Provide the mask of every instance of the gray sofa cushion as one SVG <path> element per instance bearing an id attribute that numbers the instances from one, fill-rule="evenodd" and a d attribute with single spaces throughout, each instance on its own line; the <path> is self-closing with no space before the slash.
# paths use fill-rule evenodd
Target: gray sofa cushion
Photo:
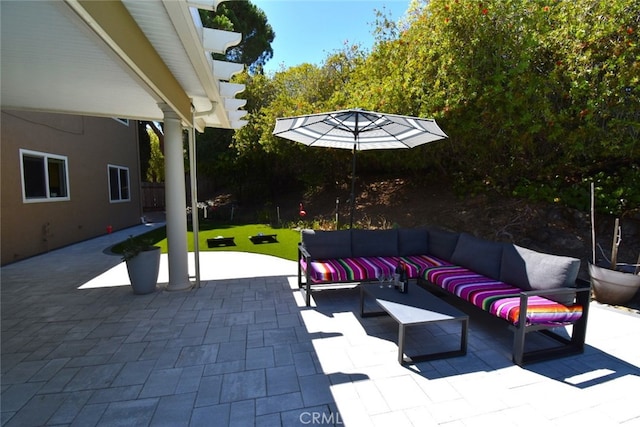
<path id="1" fill-rule="evenodd" d="M 429 228 L 429 240 L 428 244 L 429 250 L 429 254 L 446 261 L 450 261 L 459 237 L 459 233 L 433 228 Z"/>
<path id="2" fill-rule="evenodd" d="M 503 243 L 490 241 L 479 238 L 466 233 L 462 233 L 459 238 L 454 252 L 451 259 L 451 262 L 467 268 L 488 277 L 498 280 L 500 280 L 501 267 L 503 247 Z"/>
<path id="3" fill-rule="evenodd" d="M 526 290 L 542 290 L 573 286 L 577 277 L 580 266 L 580 260 L 576 258 L 546 254 L 535 251 L 515 245 L 506 245 L 503 252 L 500 279 L 505 282 Z M 571 303 L 573 298 L 555 298 L 558 302 Z"/>
<path id="4" fill-rule="evenodd" d="M 398 240 L 399 238 L 398 247 L 400 256 L 419 255 L 424 255 L 429 253 L 429 245 L 428 247 L 429 237 L 428 230 L 424 228 L 408 229 L 398 229 Z"/>
<path id="5" fill-rule="evenodd" d="M 321 231 L 306 229 L 301 231 L 301 241 L 314 260 L 315 259 L 347 258 L 351 256 L 351 230 L 325 231 Z"/>
<path id="6" fill-rule="evenodd" d="M 398 229 L 378 230 L 368 230 L 354 229 L 352 232 L 352 257 L 382 256 L 398 256 Z"/>

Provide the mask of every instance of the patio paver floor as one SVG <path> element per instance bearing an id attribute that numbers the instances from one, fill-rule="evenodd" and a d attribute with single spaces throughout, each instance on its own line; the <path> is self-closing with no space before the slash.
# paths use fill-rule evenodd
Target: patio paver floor
<path id="1" fill-rule="evenodd" d="M 640 317 L 594 303 L 590 315 L 585 354 L 519 367 L 510 362 L 512 336 L 503 324 L 471 312 L 468 355 L 402 367 L 397 362 L 397 324 L 386 317 L 359 319 L 357 289 L 314 293 L 315 307 L 305 307 L 296 285 L 296 263 L 263 256 L 230 252 L 202 252 L 201 288 L 177 293 L 159 291 L 149 295 L 132 295 L 120 257 L 103 253 L 109 245 L 146 229 L 139 226 L 2 267 L 1 405 L 3 426 L 70 425 L 86 426 L 117 425 L 221 425 L 256 426 L 326 424 L 360 426 L 397 426 L 554 425 L 587 423 L 601 425 L 640 425 L 640 410 L 636 396 L 640 386 Z M 409 338 L 413 346 L 456 334 L 456 330 L 435 325 L 417 329 Z"/>

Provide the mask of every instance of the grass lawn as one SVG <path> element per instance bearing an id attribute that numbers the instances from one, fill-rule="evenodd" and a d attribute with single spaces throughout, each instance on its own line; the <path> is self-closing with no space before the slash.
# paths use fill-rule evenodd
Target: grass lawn
<path id="1" fill-rule="evenodd" d="M 200 251 L 234 251 L 264 254 L 294 261 L 297 261 L 297 245 L 300 240 L 300 231 L 284 228 L 274 228 L 269 225 L 261 224 L 234 225 L 228 224 L 218 224 L 207 222 L 200 222 L 199 247 Z M 161 247 L 163 253 L 167 253 L 166 227 L 162 227 L 136 237 L 135 239 L 145 240 L 149 243 Z M 212 248 L 208 248 L 207 240 L 219 236 L 234 237 L 235 246 L 227 246 Z M 277 243 L 262 243 L 254 244 L 248 237 L 261 234 L 277 234 Z M 189 224 L 187 237 L 188 251 L 194 251 L 194 237 Z M 121 253 L 121 242 L 111 249 L 116 253 Z"/>

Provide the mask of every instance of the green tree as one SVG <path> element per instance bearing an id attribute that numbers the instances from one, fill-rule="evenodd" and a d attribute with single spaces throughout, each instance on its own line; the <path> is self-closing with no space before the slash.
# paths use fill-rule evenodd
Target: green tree
<path id="1" fill-rule="evenodd" d="M 224 56 L 227 61 L 246 64 L 251 72 L 261 72 L 262 67 L 273 57 L 273 50 L 271 44 L 275 37 L 275 33 L 270 25 L 264 12 L 249 1 L 244 0 L 221 3 L 215 12 L 200 10 L 201 19 L 205 27 L 237 32 L 242 34 L 242 39 L 239 44 L 230 48 Z"/>
<path id="2" fill-rule="evenodd" d="M 588 201 L 586 181 L 595 180 L 607 199 L 600 202 L 611 212 L 632 211 L 640 207 L 640 157 L 638 147 L 640 128 L 640 48 L 638 44 L 640 0 L 591 1 L 488 0 L 477 3 L 465 0 L 414 0 L 405 20 L 397 24 L 381 12 L 377 14 L 376 43 L 370 52 L 364 52 L 357 46 L 348 46 L 329 55 L 321 66 L 305 64 L 265 76 L 246 73 L 236 79 L 247 85 L 248 126 L 234 133 L 233 156 L 239 169 L 253 175 L 252 180 L 264 195 L 276 190 L 281 183 L 298 183 L 307 186 L 346 181 L 350 154 L 346 151 L 313 149 L 276 138 L 271 134 L 276 118 L 353 107 L 435 118 L 450 138 L 410 150 L 364 153 L 359 157 L 360 169 L 381 172 L 409 172 L 419 177 L 436 170 L 457 184 L 461 192 L 490 190 L 565 203 L 582 208 Z"/>
<path id="3" fill-rule="evenodd" d="M 639 101 L 638 96 L 638 36 L 639 2 L 577 0 L 573 2 L 541 2 L 534 0 L 466 1 L 432 0 L 413 2 L 406 26 L 399 28 L 381 19 L 379 40 L 358 75 L 350 97 L 368 100 L 372 107 L 400 113 L 435 117 L 451 138 L 427 148 L 432 155 L 412 157 L 451 173 L 467 191 L 477 185 L 505 191 L 520 189 L 531 195 L 542 185 L 538 195 L 550 199 L 562 199 L 557 192 L 583 186 L 582 182 L 604 172 L 606 176 L 618 174 L 621 178 L 614 182 L 637 182 Z"/>
<path id="4" fill-rule="evenodd" d="M 309 158 L 299 146 L 275 137 L 272 134 L 276 118 L 288 115 L 303 114 L 299 111 L 309 111 L 313 105 L 322 101 L 316 90 L 320 72 L 316 65 L 304 64 L 269 77 L 258 75 L 252 76 L 246 75 L 247 93 L 248 124 L 236 132 L 233 145 L 238 155 L 238 163 L 241 164 L 248 181 L 247 186 L 268 199 L 283 187 L 296 188 L 296 182 L 304 181 L 306 173 L 304 166 Z M 251 197 L 258 197 L 255 193 Z"/>
<path id="5" fill-rule="evenodd" d="M 283 189 L 306 188 L 322 185 L 346 182 L 350 167 L 351 153 L 346 150 L 339 150 L 312 148 L 273 136 L 272 132 L 277 118 L 325 111 L 329 109 L 340 109 L 355 106 L 352 102 L 342 96 L 342 88 L 350 84 L 351 75 L 364 56 L 358 46 L 346 46 L 343 50 L 328 55 L 322 66 L 303 64 L 276 73 L 272 76 L 246 76 L 247 93 L 248 124 L 236 132 L 233 142 L 240 160 L 249 165 L 246 169 L 258 174 L 255 178 L 256 183 L 253 188 L 263 187 L 262 193 L 266 195 L 275 194 Z"/>
<path id="6" fill-rule="evenodd" d="M 164 182 L 164 156 L 160 146 L 160 139 L 154 130 L 150 127 L 146 127 L 146 132 L 150 142 L 150 156 L 146 173 L 146 178 L 147 182 L 152 182 L 156 183 L 160 182 Z"/>
<path id="7" fill-rule="evenodd" d="M 149 135 L 147 131 L 146 122 L 139 121 L 138 124 L 138 141 L 139 153 L 140 171 L 140 175 L 142 179 L 146 179 L 148 170 L 151 153 L 151 149 Z"/>
<path id="8" fill-rule="evenodd" d="M 271 44 L 276 36 L 269 24 L 263 11 L 248 1 L 235 1 L 222 3 L 215 12 L 200 10 L 201 19 L 205 27 L 239 32 L 243 35 L 240 44 L 229 49 L 225 55 L 213 55 L 219 59 L 245 64 L 251 73 L 261 74 L 262 67 L 273 55 Z M 218 188 L 230 185 L 238 188 L 243 175 L 237 162 L 237 153 L 232 145 L 233 131 L 225 129 L 207 129 L 202 133 L 196 135 L 197 145 L 198 172 L 209 179 Z M 249 74 L 245 71 L 233 80 L 241 83 L 247 80 Z M 250 112 L 251 101 L 246 107 Z"/>

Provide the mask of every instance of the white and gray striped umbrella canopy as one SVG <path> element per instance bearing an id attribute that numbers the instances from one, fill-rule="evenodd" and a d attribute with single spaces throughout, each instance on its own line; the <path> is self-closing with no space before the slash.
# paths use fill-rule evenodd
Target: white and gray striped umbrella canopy
<path id="1" fill-rule="evenodd" d="M 382 113 L 358 109 L 337 111 L 276 119 L 276 124 L 273 134 L 277 136 L 310 146 L 336 148 L 353 150 L 353 159 L 350 203 L 351 207 L 350 220 L 350 226 L 353 227 L 353 220 L 355 201 L 355 185 L 356 151 L 383 149 L 413 148 L 423 144 L 443 139 L 447 137 L 434 120 L 430 119 Z"/>
<path id="2" fill-rule="evenodd" d="M 430 119 L 382 113 L 358 109 L 346 110 L 282 118 L 277 119 L 273 134 L 277 136 L 298 142 L 310 146 L 361 150 L 411 148 L 447 137 L 434 120 Z"/>

